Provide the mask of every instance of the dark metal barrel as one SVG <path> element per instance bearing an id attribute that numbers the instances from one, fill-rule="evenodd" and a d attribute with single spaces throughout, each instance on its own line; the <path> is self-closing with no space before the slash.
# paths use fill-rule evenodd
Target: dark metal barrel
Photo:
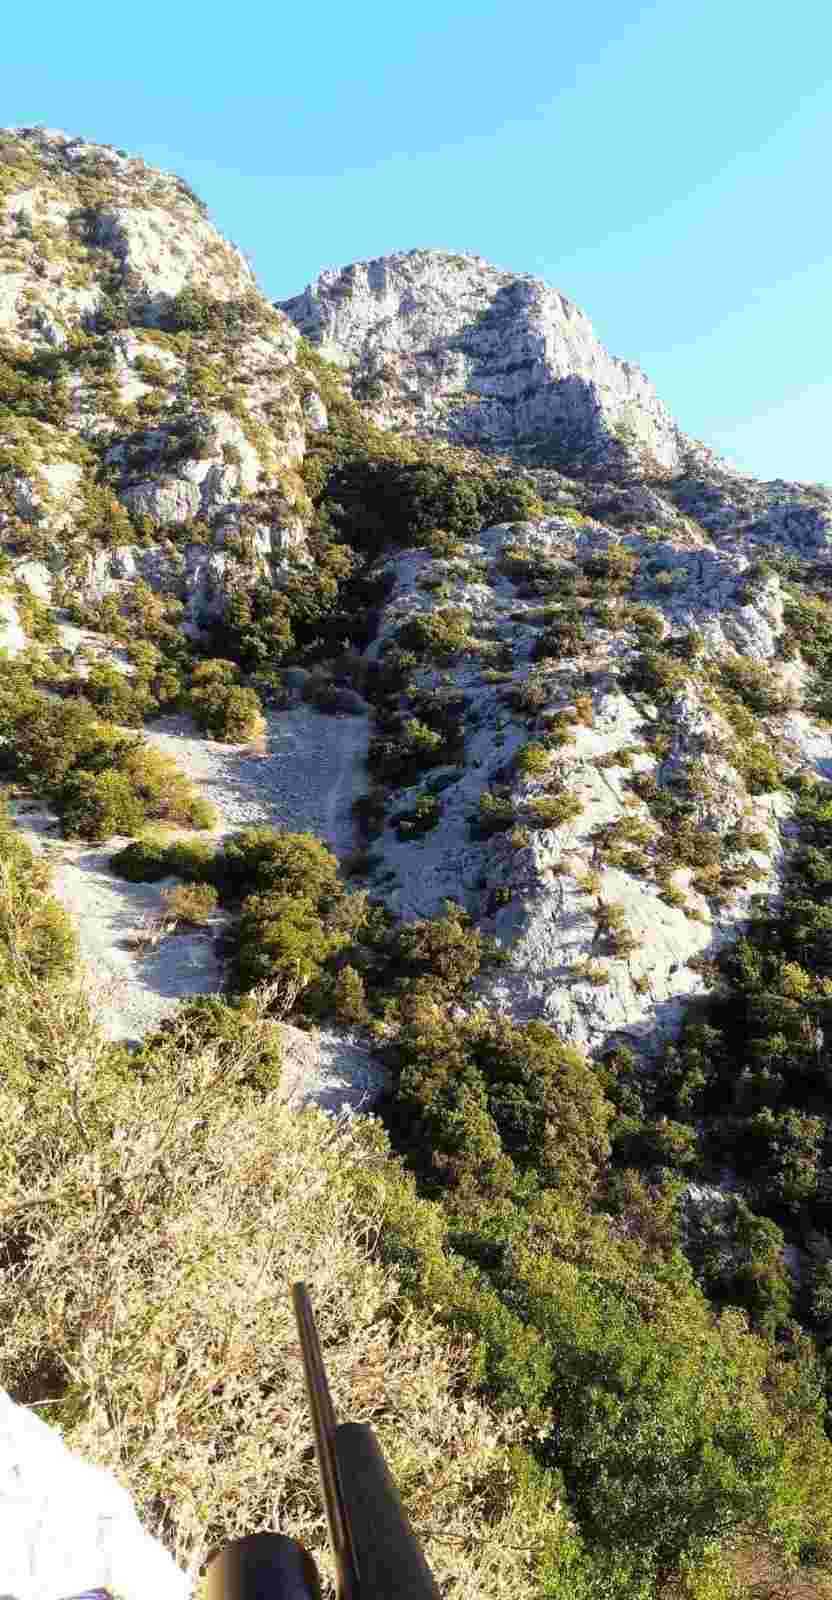
<path id="1" fill-rule="evenodd" d="M 283 1535 L 272 1533 L 263 1533 L 245 1537 L 223 1546 L 209 1562 L 206 1575 L 205 1600 L 321 1600 L 320 1584 L 314 1562 L 299 1542 Z"/>

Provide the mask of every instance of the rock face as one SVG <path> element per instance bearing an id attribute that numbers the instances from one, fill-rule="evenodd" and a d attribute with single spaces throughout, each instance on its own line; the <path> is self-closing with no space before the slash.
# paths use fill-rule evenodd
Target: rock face
<path id="1" fill-rule="evenodd" d="M 268 575 L 272 556 L 281 560 L 288 540 L 295 547 L 302 531 L 295 507 L 303 494 L 294 469 L 303 456 L 306 432 L 320 429 L 326 410 L 294 360 L 298 341 L 294 327 L 261 295 L 243 255 L 217 232 L 185 183 L 125 154 L 50 130 L 28 129 L 0 134 L 0 346 L 7 406 L 0 417 L 0 534 L 6 547 L 37 555 L 63 578 L 77 547 L 127 551 L 128 560 L 155 563 L 168 587 L 181 583 L 193 627 L 200 624 L 206 572 L 216 547 L 257 544 L 253 576 Z M 169 536 L 201 548 L 181 572 L 169 562 Z"/>
<path id="2" fill-rule="evenodd" d="M 128 1600 L 184 1600 L 191 1588 L 187 1580 L 164 1549 L 142 1529 L 126 1491 L 109 1474 L 87 1464 L 67 1450 L 58 1433 L 0 1391 L 0 1592 L 5 1600 L 56 1600 L 102 1587 Z"/>
<path id="3" fill-rule="evenodd" d="M 634 453 L 664 470 L 679 470 L 686 443 L 640 368 L 607 355 L 583 311 L 540 279 L 498 270 L 480 257 L 433 250 L 414 250 L 323 272 L 303 294 L 281 303 L 281 308 L 324 355 L 348 368 L 354 392 L 383 424 L 487 447 L 580 459 L 593 466 Z"/>
<path id="4" fill-rule="evenodd" d="M 770 678 L 778 713 L 760 721 L 760 735 L 793 766 L 821 771 L 832 758 L 832 738 L 795 710 L 800 673 L 775 659 L 783 624 L 783 593 L 776 574 L 751 582 L 752 563 L 742 549 L 719 547 L 680 521 L 666 540 L 616 531 L 589 518 L 551 517 L 484 530 L 452 559 L 411 551 L 388 564 L 394 584 L 373 652 L 381 660 L 411 619 L 454 616 L 466 630 L 466 649 L 439 669 L 425 664 L 416 678 L 422 694 L 460 707 L 465 751 L 457 766 L 430 771 L 388 800 L 389 819 L 372 848 L 379 891 L 404 918 L 438 915 L 445 899 L 457 900 L 496 942 L 503 959 L 483 983 L 482 998 L 516 1018 L 542 1017 L 578 1047 L 597 1051 L 617 1039 L 648 1048 L 677 1026 L 691 997 L 705 990 L 700 964 L 734 936 L 749 914 L 753 895 L 776 890 L 783 859 L 781 828 L 790 806 L 782 791 L 746 782 L 743 751 L 717 691 L 720 662 L 740 659 Z M 523 571 L 546 571 L 568 584 L 590 583 L 583 574 L 632 568 L 627 608 L 601 620 L 589 607 L 574 645 L 540 655 L 543 615 L 557 626 L 563 602 L 544 607 L 524 590 Z M 638 681 L 639 626 L 650 625 L 653 645 L 689 634 L 700 642 L 697 661 L 657 703 L 653 686 Z M 406 820 L 429 795 L 437 808 L 434 826 L 412 834 Z M 480 807 L 496 794 L 508 809 L 500 826 L 479 826 Z M 544 826 L 547 803 L 565 794 L 574 812 Z M 524 773 L 525 748 L 534 748 L 540 769 Z M 621 940 L 608 931 L 610 913 L 621 929 Z"/>

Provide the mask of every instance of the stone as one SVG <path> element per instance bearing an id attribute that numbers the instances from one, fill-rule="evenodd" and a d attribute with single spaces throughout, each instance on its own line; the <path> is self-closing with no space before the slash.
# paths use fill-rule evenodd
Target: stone
<path id="1" fill-rule="evenodd" d="M 384 425 L 509 450 L 544 442 L 599 461 L 632 447 L 668 471 L 679 470 L 683 457 L 682 436 L 640 368 L 606 354 L 583 311 L 540 279 L 502 271 L 476 255 L 453 255 L 440 250 L 414 250 L 324 271 L 302 294 L 280 303 L 281 308 L 324 355 L 348 368 L 354 392 Z"/>

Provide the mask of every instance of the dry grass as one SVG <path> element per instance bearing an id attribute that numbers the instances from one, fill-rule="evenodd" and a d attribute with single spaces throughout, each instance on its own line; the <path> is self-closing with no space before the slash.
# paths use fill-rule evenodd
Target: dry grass
<path id="1" fill-rule="evenodd" d="M 456 1600 L 532 1600 L 536 1551 L 571 1537 L 560 1511 L 516 1494 L 507 1446 L 518 1431 L 517 1419 L 496 1420 L 463 1390 L 467 1350 L 401 1301 L 396 1280 L 375 1258 L 375 1243 L 384 1225 L 384 1182 L 364 1183 L 368 1169 L 393 1172 L 374 1124 L 357 1119 L 338 1125 L 320 1113 L 294 1114 L 273 1095 L 265 1098 L 244 1086 L 259 1029 L 231 1060 L 203 1047 L 182 1027 L 147 1079 L 95 1032 L 79 989 L 68 983 L 38 990 L 21 981 L 0 990 L 0 1035 L 5 1040 L 0 1100 L 0 1358 L 3 1383 L 20 1398 L 56 1400 L 45 1414 L 86 1458 L 112 1468 L 130 1489 L 145 1521 L 195 1574 L 212 1544 L 244 1532 L 276 1528 L 302 1537 L 329 1571 L 288 1284 L 301 1277 L 310 1284 L 338 1414 L 374 1423 L 445 1595 Z"/>
<path id="2" fill-rule="evenodd" d="M 211 884 L 204 882 L 189 883 L 168 888 L 161 891 L 167 917 L 172 919 L 177 926 L 196 927 L 202 926 L 209 922 L 218 905 L 218 893 Z"/>

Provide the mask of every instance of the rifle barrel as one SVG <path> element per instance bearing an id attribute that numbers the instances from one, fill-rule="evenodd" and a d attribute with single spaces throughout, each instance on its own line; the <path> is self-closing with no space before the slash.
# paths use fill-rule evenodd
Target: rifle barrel
<path id="1" fill-rule="evenodd" d="M 336 1449 L 336 1421 L 311 1304 L 305 1284 L 297 1283 L 292 1286 L 292 1296 L 302 1353 L 306 1387 L 312 1422 L 322 1492 L 331 1548 L 337 1576 L 336 1581 L 338 1600 L 359 1600 L 359 1575 Z"/>

